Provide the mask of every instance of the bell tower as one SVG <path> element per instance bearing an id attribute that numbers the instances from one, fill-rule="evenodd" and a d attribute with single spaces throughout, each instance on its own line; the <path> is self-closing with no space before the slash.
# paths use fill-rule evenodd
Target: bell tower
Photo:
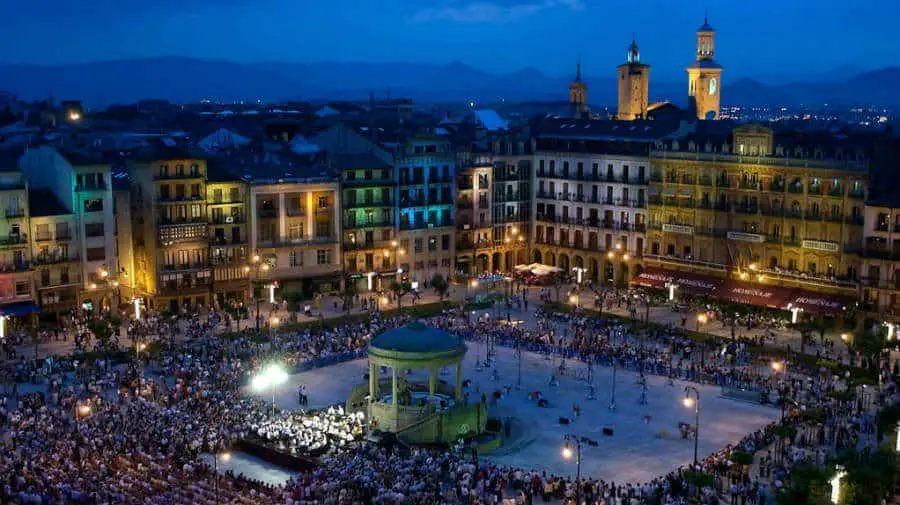
<path id="1" fill-rule="evenodd" d="M 720 110 L 720 99 L 722 66 L 715 59 L 715 31 L 706 17 L 703 24 L 697 29 L 697 45 L 695 62 L 687 68 L 689 79 L 689 107 L 698 119 L 718 119 Z"/>
<path id="2" fill-rule="evenodd" d="M 577 116 L 580 117 L 587 112 L 587 83 L 582 81 L 581 72 L 581 65 L 580 61 L 577 65 L 575 80 L 569 83 L 569 104 Z"/>
<path id="3" fill-rule="evenodd" d="M 628 49 L 625 63 L 617 66 L 618 100 L 617 119 L 626 120 L 645 119 L 648 105 L 649 83 L 649 75 L 650 65 L 640 63 L 640 53 L 634 37 Z"/>

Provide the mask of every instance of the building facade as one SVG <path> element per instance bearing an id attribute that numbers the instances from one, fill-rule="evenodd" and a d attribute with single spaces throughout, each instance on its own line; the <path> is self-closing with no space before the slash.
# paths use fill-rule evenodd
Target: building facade
<path id="1" fill-rule="evenodd" d="M 410 137 L 398 147 L 394 169 L 397 182 L 397 197 L 399 245 L 406 253 L 400 261 L 400 275 L 416 286 L 422 286 L 436 274 L 448 277 L 453 273 L 455 221 L 456 154 L 448 138 L 422 133 Z"/>
<path id="2" fill-rule="evenodd" d="M 669 131 L 664 126 L 650 122 L 602 121 L 556 121 L 545 125 L 536 138 L 535 195 L 532 226 L 532 260 L 561 268 L 568 273 L 603 284 L 626 284 L 640 264 L 640 258 L 644 251 L 649 187 L 649 154 L 653 141 Z"/>
<path id="3" fill-rule="evenodd" d="M 767 283 L 824 290 L 855 296 L 857 275 L 860 269 L 859 246 L 862 242 L 865 197 L 868 190 L 868 152 L 831 137 L 805 138 L 800 134 L 777 135 L 769 128 L 752 124 L 718 132 L 699 132 L 680 139 L 661 141 L 651 154 L 650 230 L 648 236 L 647 264 L 686 265 L 697 271 L 756 278 Z"/>
<path id="4" fill-rule="evenodd" d="M 216 303 L 221 306 L 229 302 L 249 299 L 249 272 L 244 268 L 250 264 L 247 210 L 248 196 L 248 187 L 246 183 L 226 172 L 220 172 L 212 168 L 216 161 L 210 160 L 208 165 L 210 169 L 207 182 L 207 214 L 209 221 L 209 256 L 212 267 L 212 294 Z"/>
<path id="5" fill-rule="evenodd" d="M 339 170 L 341 179 L 342 249 L 343 270 L 349 281 L 355 284 L 356 291 L 361 293 L 389 289 L 392 282 L 397 279 L 398 260 L 402 260 L 407 253 L 406 248 L 401 248 L 396 226 L 398 209 L 396 205 L 396 185 L 393 176 L 393 166 L 372 154 L 332 155 L 333 166 Z"/>

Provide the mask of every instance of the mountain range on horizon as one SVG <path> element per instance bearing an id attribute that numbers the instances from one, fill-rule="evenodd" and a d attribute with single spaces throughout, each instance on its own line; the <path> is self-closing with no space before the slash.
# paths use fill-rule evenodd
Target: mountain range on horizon
<path id="1" fill-rule="evenodd" d="M 506 74 L 494 74 L 457 62 L 441 65 L 409 63 L 243 63 L 176 57 L 160 57 L 46 66 L 0 63 L 0 90 L 8 91 L 26 100 L 54 99 L 81 99 L 88 107 L 101 107 L 115 103 L 129 103 L 148 98 L 164 98 L 176 103 L 193 103 L 205 99 L 218 101 L 259 100 L 270 102 L 288 100 L 366 100 L 373 91 L 378 96 L 410 97 L 419 102 L 445 103 L 475 101 L 482 104 L 502 101 L 566 101 L 570 77 L 553 77 L 531 66 Z M 857 67 L 846 66 L 810 75 L 802 80 L 764 83 L 757 79 L 741 78 L 730 81 L 726 71 L 722 85 L 722 105 L 818 105 L 822 104 L 900 106 L 900 66 L 863 71 Z M 591 104 L 615 107 L 616 83 L 613 77 L 584 76 L 589 85 L 588 99 Z M 654 80 L 651 73 L 651 101 L 666 100 L 685 106 L 687 82 Z"/>

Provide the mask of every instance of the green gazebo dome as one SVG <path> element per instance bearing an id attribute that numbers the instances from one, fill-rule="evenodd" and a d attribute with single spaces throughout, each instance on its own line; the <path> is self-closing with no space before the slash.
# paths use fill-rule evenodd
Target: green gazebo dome
<path id="1" fill-rule="evenodd" d="M 405 326 L 388 331 L 374 338 L 370 343 L 370 348 L 397 353 L 442 353 L 466 349 L 465 345 L 447 331 L 437 328 L 429 327 L 419 321 Z"/>

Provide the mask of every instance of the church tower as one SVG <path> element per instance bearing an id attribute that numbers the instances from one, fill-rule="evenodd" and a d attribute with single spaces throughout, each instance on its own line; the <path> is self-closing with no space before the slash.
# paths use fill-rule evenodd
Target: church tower
<path id="1" fill-rule="evenodd" d="M 618 81 L 618 100 L 617 119 L 626 120 L 645 119 L 648 105 L 649 83 L 649 75 L 650 65 L 640 63 L 640 52 L 635 40 L 633 39 L 627 53 L 626 62 L 617 67 Z"/>
<path id="2" fill-rule="evenodd" d="M 697 29 L 697 42 L 696 61 L 687 70 L 689 77 L 689 107 L 698 119 L 718 119 L 720 110 L 720 99 L 722 66 L 717 63 L 714 58 L 715 31 L 705 17 L 704 24 Z"/>
<path id="3" fill-rule="evenodd" d="M 579 117 L 583 116 L 587 111 L 587 83 L 581 80 L 581 64 L 578 62 L 576 73 L 576 79 L 569 84 L 569 103 L 575 114 Z"/>

